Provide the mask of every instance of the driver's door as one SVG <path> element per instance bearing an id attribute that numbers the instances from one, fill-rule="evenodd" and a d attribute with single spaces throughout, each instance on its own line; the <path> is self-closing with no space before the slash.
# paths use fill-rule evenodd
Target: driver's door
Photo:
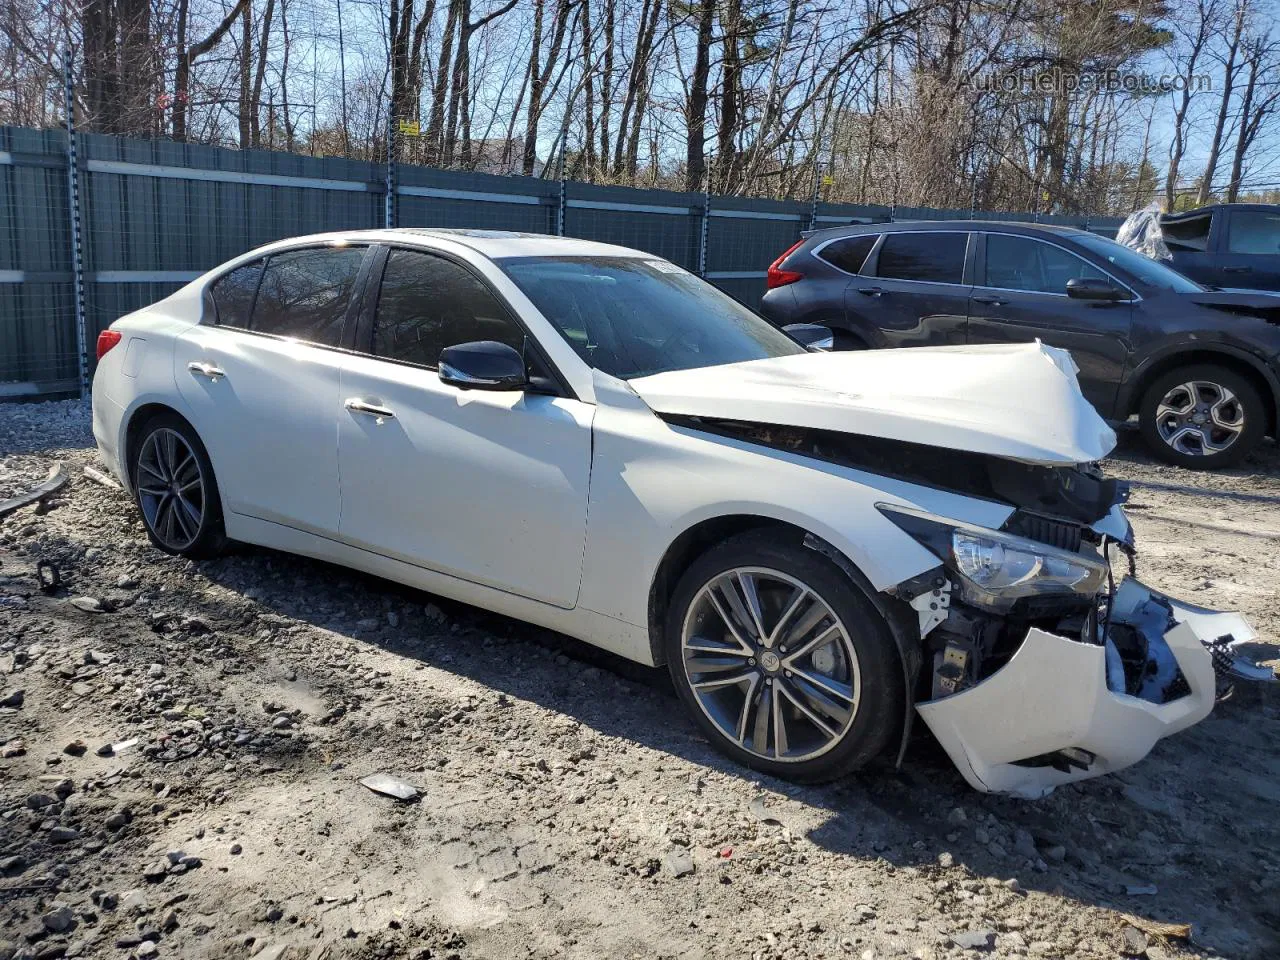
<path id="1" fill-rule="evenodd" d="M 591 459 L 591 425 L 595 408 L 576 399 L 515 391 L 463 390 L 441 382 L 435 369 L 443 347 L 479 340 L 495 340 L 522 349 L 526 332 L 481 277 L 454 259 L 418 250 L 390 249 L 364 350 L 347 358 L 342 368 L 338 444 L 341 497 L 340 539 L 352 545 L 450 575 L 565 608 L 575 605 L 581 577 Z"/>

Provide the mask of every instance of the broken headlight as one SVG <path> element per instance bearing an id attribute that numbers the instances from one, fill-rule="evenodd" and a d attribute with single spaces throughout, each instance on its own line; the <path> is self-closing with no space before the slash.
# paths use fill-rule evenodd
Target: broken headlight
<path id="1" fill-rule="evenodd" d="M 972 526 L 899 506 L 879 504 L 878 509 L 889 519 L 932 552 L 957 576 L 963 599 L 975 606 L 996 612 L 1009 612 L 1015 605 L 1032 606 L 1040 599 L 1073 598 L 1092 600 L 1106 583 L 1107 567 L 1104 561 L 1005 533 Z"/>

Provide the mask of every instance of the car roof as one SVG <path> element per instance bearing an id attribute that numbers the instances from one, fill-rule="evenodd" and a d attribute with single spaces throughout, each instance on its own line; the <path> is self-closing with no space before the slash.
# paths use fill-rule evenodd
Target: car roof
<path id="1" fill-rule="evenodd" d="M 476 229 L 403 227 L 405 228 L 352 230 L 287 238 L 263 250 L 299 244 L 323 242 L 376 242 L 429 247 L 428 240 L 440 240 L 463 245 L 490 259 L 521 257 L 601 256 L 655 258 L 652 254 L 624 247 L 592 241 L 528 232 Z"/>
<path id="2" fill-rule="evenodd" d="M 1217 203 L 1198 207 L 1191 210 L 1160 214 L 1161 223 L 1175 223 L 1220 211 L 1227 211 L 1234 210 L 1273 213 L 1280 212 L 1280 205 L 1272 204 L 1248 203 Z"/>
<path id="3" fill-rule="evenodd" d="M 814 231 L 809 237 L 825 239 L 844 236 L 853 236 L 875 233 L 934 231 L 992 231 L 1034 235 L 1047 233 L 1062 236 L 1092 236 L 1091 232 L 1076 227 L 1020 221 L 958 220 L 909 220 L 886 223 L 853 224 Z"/>

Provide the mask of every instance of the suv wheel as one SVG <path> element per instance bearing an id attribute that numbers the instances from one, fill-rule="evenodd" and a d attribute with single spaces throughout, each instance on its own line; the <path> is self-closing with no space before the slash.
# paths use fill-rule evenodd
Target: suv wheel
<path id="1" fill-rule="evenodd" d="M 175 415 L 161 414 L 147 422 L 136 445 L 131 466 L 134 492 L 149 537 L 153 545 L 168 553 L 193 558 L 215 556 L 225 545 L 221 504 L 213 468 L 203 445 L 191 426 Z"/>
<path id="2" fill-rule="evenodd" d="M 694 562 L 678 583 L 667 615 L 665 637 L 669 669 L 677 691 L 699 727 L 717 748 L 739 762 L 766 773 L 805 783 L 828 780 L 861 768 L 886 747 L 901 722 L 904 691 L 897 651 L 887 624 L 861 589 L 827 558 L 794 542 L 780 542 L 777 533 L 750 532 L 722 542 Z"/>
<path id="3" fill-rule="evenodd" d="M 1212 469 L 1239 463 L 1264 436 L 1267 416 L 1262 398 L 1249 380 L 1228 368 L 1212 365 L 1192 365 L 1173 370 L 1161 376 L 1147 389 L 1140 406 L 1140 428 L 1145 441 L 1155 456 L 1171 464 L 1194 469 Z"/>

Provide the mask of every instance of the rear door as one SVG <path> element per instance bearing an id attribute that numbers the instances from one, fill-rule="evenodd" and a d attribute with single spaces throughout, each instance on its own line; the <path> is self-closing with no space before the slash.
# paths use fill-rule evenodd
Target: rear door
<path id="1" fill-rule="evenodd" d="M 368 247 L 328 245 L 282 251 L 233 270 L 212 284 L 210 316 L 177 339 L 174 376 L 193 423 L 211 456 L 225 510 L 332 537 L 338 529 L 337 419 L 340 405 L 339 374 L 349 331 L 354 325 L 356 296 Z"/>
<path id="2" fill-rule="evenodd" d="M 863 266 L 861 276 L 854 278 L 846 293 L 846 305 L 851 325 L 856 329 L 869 329 L 880 337 L 877 346 L 890 347 L 931 346 L 964 343 L 970 285 L 967 281 L 969 235 L 968 231 L 934 230 L 914 232 L 890 232 L 883 235 Z"/>
<path id="3" fill-rule="evenodd" d="M 1221 278 L 1217 283 L 1223 287 L 1263 290 L 1280 290 L 1280 211 L 1262 210 L 1228 210 L 1224 212 L 1226 219 L 1226 232 L 1220 247 Z"/>
<path id="4" fill-rule="evenodd" d="M 1066 296 L 1067 281 L 1076 278 L 1104 279 L 1124 287 L 1106 273 L 1062 246 L 1028 236 L 990 232 L 982 235 L 983 250 L 975 264 L 980 282 L 974 287 L 969 310 L 968 339 L 970 343 L 1042 342 L 1069 350 L 1079 369 L 1079 383 L 1086 398 L 1105 416 L 1112 416 L 1120 378 L 1128 355 L 1132 308 L 1129 303 L 1077 300 Z"/>

